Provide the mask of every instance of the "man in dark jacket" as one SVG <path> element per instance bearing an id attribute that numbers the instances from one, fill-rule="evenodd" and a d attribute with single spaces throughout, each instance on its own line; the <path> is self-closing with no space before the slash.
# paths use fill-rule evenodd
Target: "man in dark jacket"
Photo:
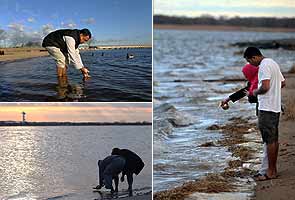
<path id="1" fill-rule="evenodd" d="M 119 178 L 118 176 L 122 171 L 124 167 L 126 162 L 125 158 L 122 157 L 124 156 L 116 155 L 110 155 L 112 156 L 107 156 L 105 159 L 101 160 L 98 161 L 99 173 L 99 185 L 94 188 L 95 189 L 101 189 L 104 185 L 106 189 L 110 189 L 112 194 L 115 192 L 117 193 L 118 192 L 118 188 Z M 115 184 L 115 190 L 113 189 L 112 180 L 114 180 Z"/>
<path id="2" fill-rule="evenodd" d="M 56 63 L 57 69 L 57 73 L 58 77 L 66 76 L 66 70 L 68 64 L 73 64 L 76 69 L 80 70 L 83 75 L 85 79 L 89 78 L 89 71 L 83 64 L 79 52 L 78 48 L 79 44 L 82 44 L 88 41 L 91 37 L 91 32 L 87 29 L 77 30 L 79 29 L 60 29 L 62 30 L 57 30 L 48 34 L 44 39 L 42 45 L 54 59 Z"/>
<path id="3" fill-rule="evenodd" d="M 133 194 L 132 190 L 133 178 L 133 173 L 137 175 L 140 173 L 144 166 L 144 163 L 140 157 L 135 153 L 127 149 L 123 149 L 115 148 L 112 151 L 112 155 L 119 155 L 125 158 L 126 162 L 124 167 L 122 173 L 121 181 L 123 182 L 124 180 L 124 176 L 127 175 L 127 179 L 128 185 L 129 196 L 132 196 Z"/>

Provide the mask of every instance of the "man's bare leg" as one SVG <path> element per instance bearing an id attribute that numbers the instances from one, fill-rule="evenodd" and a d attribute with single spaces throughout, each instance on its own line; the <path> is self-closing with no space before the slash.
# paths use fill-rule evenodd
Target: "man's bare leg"
<path id="1" fill-rule="evenodd" d="M 267 148 L 268 158 L 269 166 L 267 172 L 267 176 L 270 178 L 275 178 L 276 176 L 276 167 L 278 151 L 278 142 L 274 142 L 270 144 L 267 144 Z"/>
<path id="2" fill-rule="evenodd" d="M 66 74 L 67 68 L 66 66 L 62 67 L 57 66 L 56 68 L 57 70 L 57 76 L 59 77 L 66 76 L 67 72 Z"/>
<path id="3" fill-rule="evenodd" d="M 279 149 L 279 143 L 277 142 L 275 142 L 276 146 L 276 164 L 277 162 L 278 155 Z M 277 176 L 278 175 L 277 172 L 277 164 L 275 167 L 275 175 Z"/>
<path id="4" fill-rule="evenodd" d="M 58 96 L 59 99 L 63 99 L 67 97 L 68 91 L 69 90 L 68 87 L 69 83 L 68 85 L 68 80 L 67 75 L 63 75 L 65 76 L 58 76 L 58 84 L 57 88 Z"/>

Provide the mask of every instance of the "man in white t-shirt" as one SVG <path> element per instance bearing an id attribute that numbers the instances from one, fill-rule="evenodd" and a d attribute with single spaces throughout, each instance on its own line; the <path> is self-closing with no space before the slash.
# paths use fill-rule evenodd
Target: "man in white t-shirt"
<path id="1" fill-rule="evenodd" d="M 281 72 L 278 64 L 273 60 L 269 58 L 265 58 L 261 53 L 259 49 L 255 47 L 248 47 L 244 53 L 244 58 L 251 64 L 255 66 L 259 66 L 258 77 L 258 88 L 254 90 L 253 95 L 258 97 L 258 101 L 259 105 L 258 110 L 258 125 L 262 136 L 263 142 L 267 144 L 268 168 L 266 174 L 257 177 L 257 180 L 262 181 L 275 178 L 277 177 L 277 166 L 276 166 L 278 154 L 279 145 L 278 140 L 278 130 L 279 120 L 281 109 L 281 88 L 285 86 L 285 80 Z"/>

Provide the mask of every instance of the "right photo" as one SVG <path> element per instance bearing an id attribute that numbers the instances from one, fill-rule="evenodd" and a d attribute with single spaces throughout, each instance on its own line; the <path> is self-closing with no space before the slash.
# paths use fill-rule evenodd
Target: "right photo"
<path id="1" fill-rule="evenodd" d="M 193 1 L 180 1 L 154 0 L 153 66 L 154 72 L 153 87 L 153 200 L 236 199 L 292 199 L 295 187 L 295 138 L 294 134 L 295 124 L 294 94 L 295 80 L 295 2 L 291 0 L 279 1 L 269 1 L 263 0 L 258 2 L 221 0 Z"/>

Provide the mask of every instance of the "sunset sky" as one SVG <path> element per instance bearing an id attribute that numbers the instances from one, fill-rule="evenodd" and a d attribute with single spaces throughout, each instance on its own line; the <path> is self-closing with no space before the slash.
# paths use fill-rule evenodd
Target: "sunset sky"
<path id="1" fill-rule="evenodd" d="M 125 104 L 118 103 L 116 104 L 108 103 L 44 103 L 2 103 L 0 106 L 0 121 L 22 121 L 22 116 L 21 114 L 23 111 L 27 113 L 26 117 L 28 121 L 35 121 L 60 122 L 64 121 L 77 122 L 103 122 L 124 121 L 128 122 L 143 121 L 147 121 L 151 122 L 152 118 L 152 104 L 148 103 L 123 103 Z"/>
<path id="2" fill-rule="evenodd" d="M 207 14 L 215 16 L 222 16 L 222 15 L 230 17 L 236 16 L 245 17 L 251 16 L 284 17 L 295 17 L 295 0 L 261 0 L 257 1 L 241 0 L 184 0 L 154 0 L 154 14 L 158 14 L 173 15 L 181 16 L 194 17 L 202 15 Z"/>

